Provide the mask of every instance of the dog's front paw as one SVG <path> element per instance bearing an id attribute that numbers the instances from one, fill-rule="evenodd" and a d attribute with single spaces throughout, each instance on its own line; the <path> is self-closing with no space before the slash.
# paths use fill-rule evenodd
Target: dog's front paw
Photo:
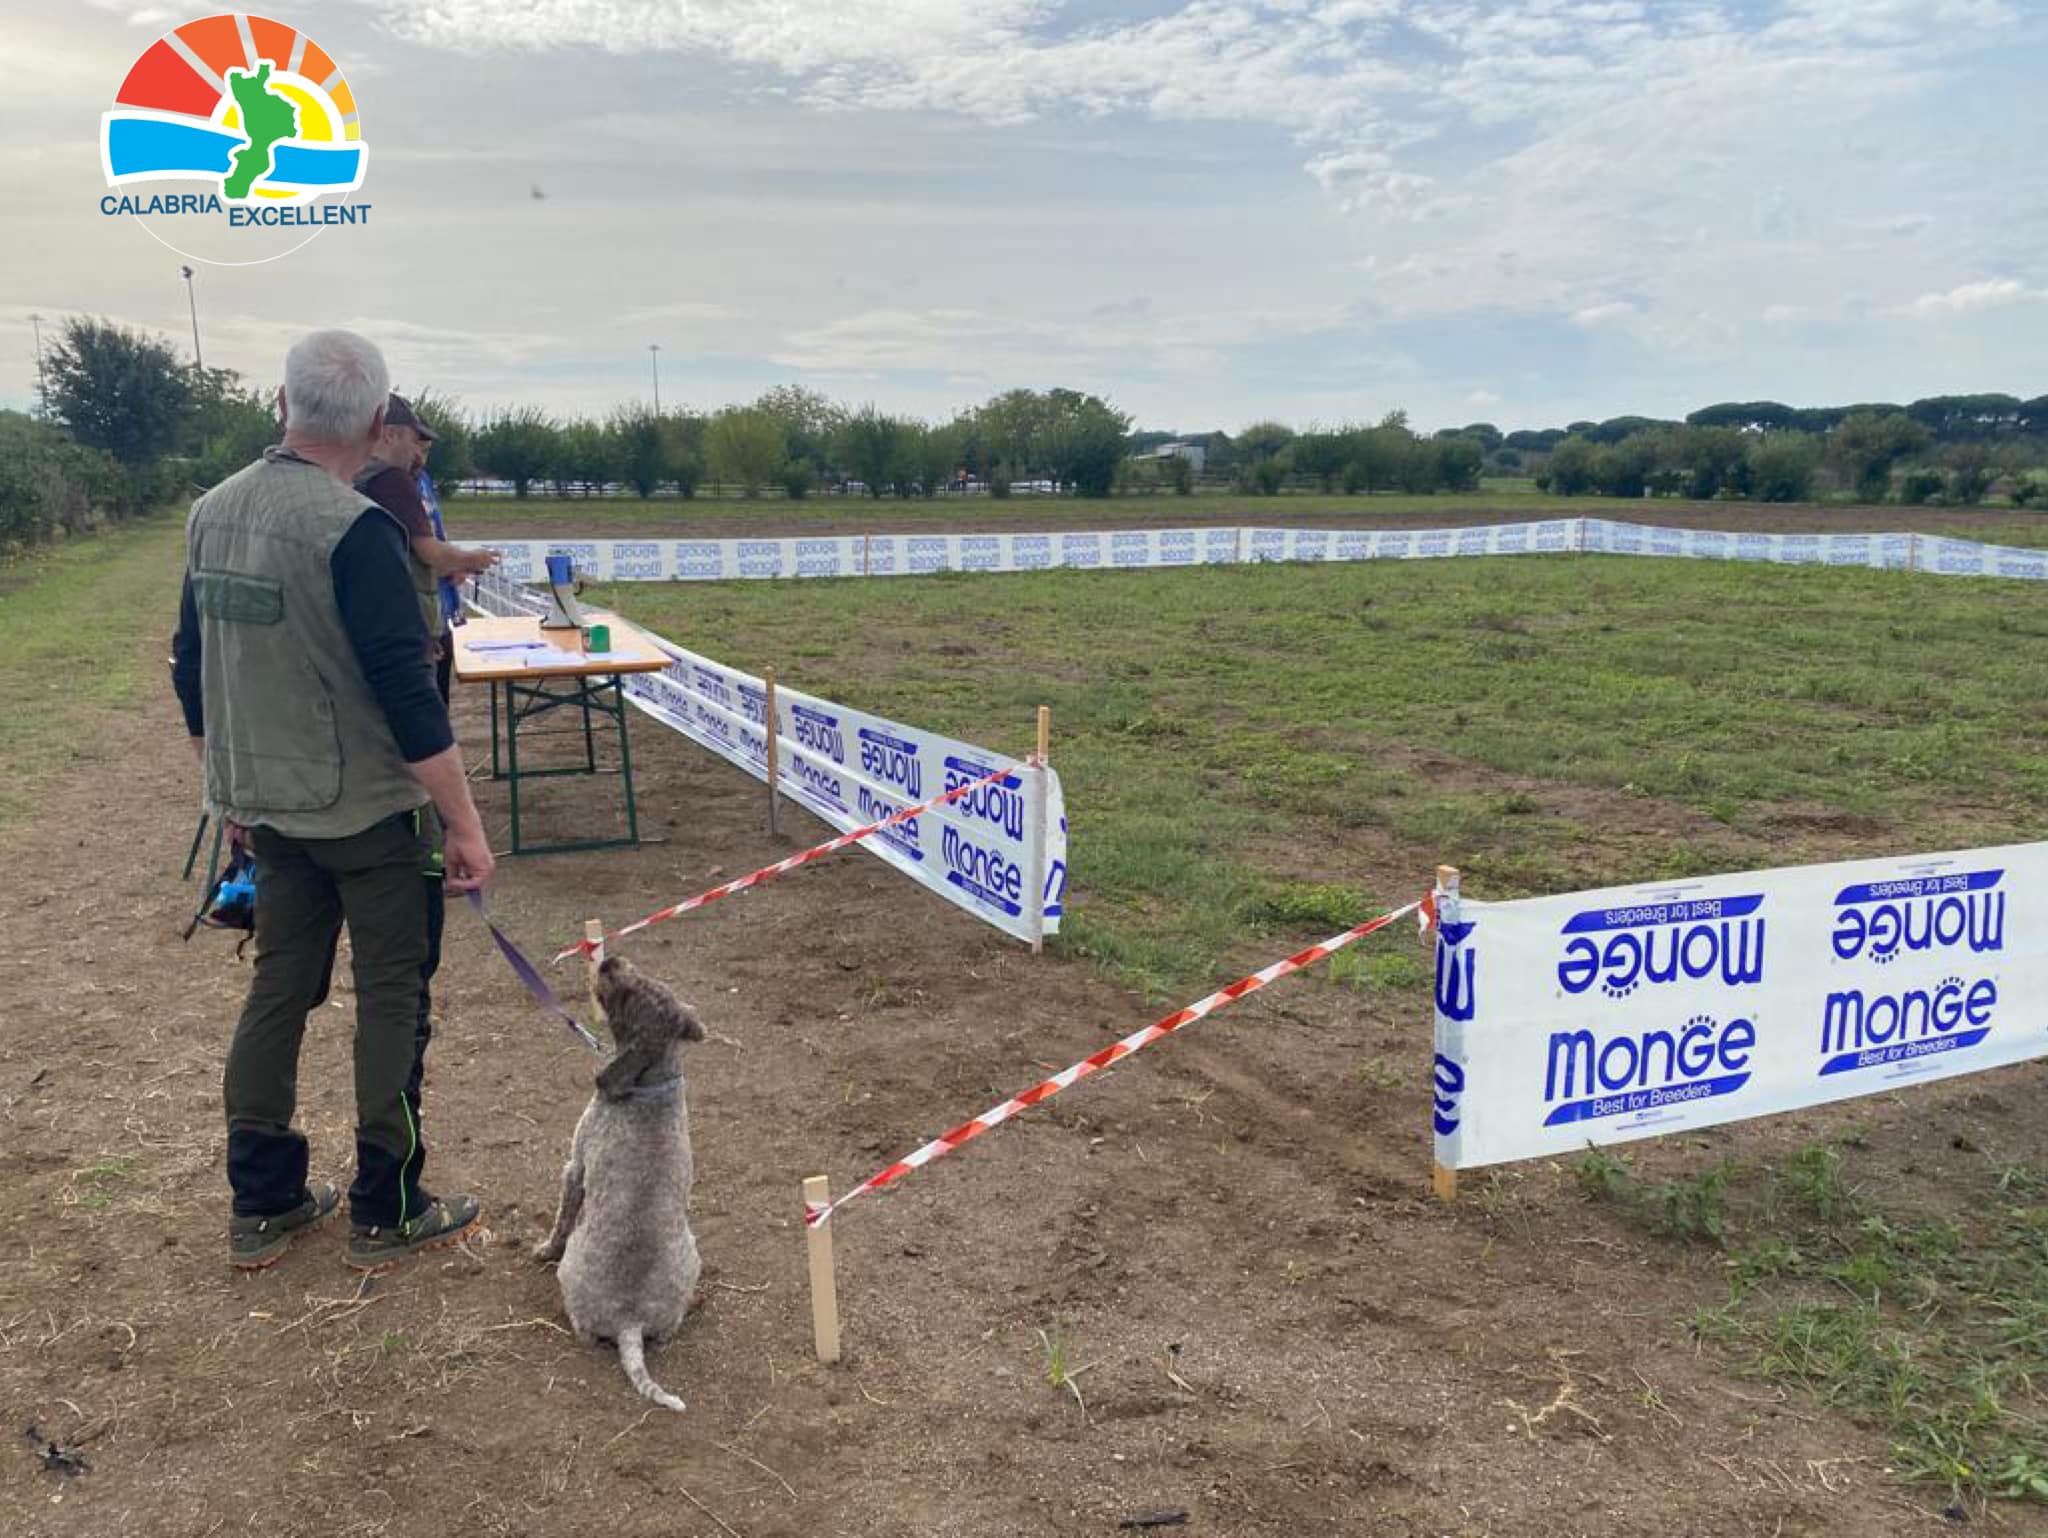
<path id="1" fill-rule="evenodd" d="M 550 1263 L 559 1261 L 564 1253 L 564 1246 L 560 1243 L 550 1240 L 535 1242 L 531 1249 L 531 1256 L 534 1261 L 542 1263 Z"/>

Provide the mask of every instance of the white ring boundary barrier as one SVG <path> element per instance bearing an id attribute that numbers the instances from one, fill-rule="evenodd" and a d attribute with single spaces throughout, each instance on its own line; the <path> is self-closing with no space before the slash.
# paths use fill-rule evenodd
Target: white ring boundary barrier
<path id="1" fill-rule="evenodd" d="M 850 534 L 761 538 L 589 538 L 465 541 L 470 548 L 494 548 L 504 557 L 500 572 L 514 582 L 540 581 L 547 553 L 570 554 L 580 573 L 595 580 L 668 582 L 866 577 L 1071 569 L 1140 569 L 1287 561 L 1339 562 L 1526 554 L 1609 554 L 1914 571 L 1942 575 L 2048 581 L 2048 549 L 2002 546 L 1918 532 L 1769 533 L 1672 528 L 1586 517 L 1437 529 L 1312 529 L 1242 526 L 1047 532 Z"/>

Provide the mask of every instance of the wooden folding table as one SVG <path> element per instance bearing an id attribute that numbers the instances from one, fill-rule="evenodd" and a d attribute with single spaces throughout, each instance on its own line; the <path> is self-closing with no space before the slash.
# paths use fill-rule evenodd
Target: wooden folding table
<path id="1" fill-rule="evenodd" d="M 672 659 L 646 634 L 614 614 L 587 610 L 585 622 L 609 625 L 609 648 L 601 654 L 588 653 L 578 630 L 542 630 L 538 616 L 481 616 L 451 629 L 454 675 L 460 682 L 488 684 L 491 692 L 491 775 L 509 786 L 512 855 L 629 846 L 639 842 L 623 674 L 665 669 Z M 581 838 L 534 844 L 521 840 L 521 781 L 598 772 L 593 716 L 609 717 L 618 732 L 627 833 L 625 837 Z M 522 768 L 519 753 L 521 725 L 564 708 L 580 712 L 584 750 L 581 765 Z"/>

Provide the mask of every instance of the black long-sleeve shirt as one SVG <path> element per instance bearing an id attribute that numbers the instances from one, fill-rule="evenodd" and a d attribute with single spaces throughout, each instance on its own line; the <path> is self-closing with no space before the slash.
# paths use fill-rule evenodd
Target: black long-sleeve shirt
<path id="1" fill-rule="evenodd" d="M 406 762 L 418 762 L 444 751 L 455 741 L 448 713 L 436 686 L 429 645 L 409 565 L 405 534 L 391 518 L 371 513 L 359 518 L 337 543 L 329 562 L 341 620 L 371 693 L 382 710 Z M 189 570 L 183 586 L 178 629 L 173 643 L 172 679 L 190 734 L 204 736 L 201 634 Z"/>

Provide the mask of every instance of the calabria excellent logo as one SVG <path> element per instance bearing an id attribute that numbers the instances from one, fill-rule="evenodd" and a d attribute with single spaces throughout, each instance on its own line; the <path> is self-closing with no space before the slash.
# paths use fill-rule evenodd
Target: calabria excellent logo
<path id="1" fill-rule="evenodd" d="M 230 228 L 309 229 L 367 222 L 368 204 L 319 203 L 324 196 L 349 193 L 362 185 L 369 156 L 354 96 L 336 60 L 291 25 L 246 13 L 222 13 L 188 22 L 153 42 L 130 67 L 101 123 L 101 166 L 110 194 L 100 200 L 106 216 L 210 216 L 210 222 Z M 258 247 L 233 253 L 261 260 L 282 252 Z M 188 183 L 188 190 L 158 190 L 161 183 Z"/>

